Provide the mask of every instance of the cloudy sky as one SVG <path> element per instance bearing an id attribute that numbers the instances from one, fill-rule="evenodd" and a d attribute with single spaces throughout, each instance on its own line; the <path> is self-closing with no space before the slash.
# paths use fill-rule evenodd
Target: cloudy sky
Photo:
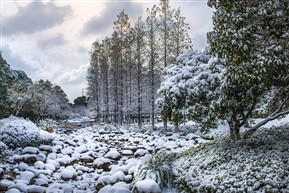
<path id="1" fill-rule="evenodd" d="M 88 53 L 93 42 L 97 39 L 101 40 L 105 37 L 111 37 L 113 22 L 117 20 L 117 15 L 124 9 L 129 16 L 132 26 L 139 16 L 145 16 L 145 9 L 155 4 L 158 5 L 160 1 L 142 0 L 60 0 L 46 1 L 36 0 L 32 1 L 28 0 L 1 0 L 1 47 L 2 55 L 10 65 L 12 69 L 23 70 L 34 81 L 41 79 L 47 79 L 63 88 L 71 102 L 77 97 L 82 95 L 82 91 L 86 86 L 86 70 L 89 63 L 89 57 Z M 173 8 L 181 7 L 181 14 L 186 17 L 186 22 L 190 24 L 191 29 L 190 34 L 193 41 L 194 49 L 203 50 L 206 45 L 206 33 L 212 29 L 212 20 L 211 22 L 212 10 L 207 5 L 207 0 L 171 0 L 170 3 Z"/>

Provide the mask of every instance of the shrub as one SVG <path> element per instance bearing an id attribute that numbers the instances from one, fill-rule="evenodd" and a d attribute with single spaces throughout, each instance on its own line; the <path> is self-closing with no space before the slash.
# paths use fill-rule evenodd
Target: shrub
<path id="1" fill-rule="evenodd" d="M 132 191 L 134 192 L 136 188 L 136 183 L 143 180 L 148 179 L 152 179 L 161 187 L 159 188 L 170 187 L 172 186 L 173 179 L 174 179 L 172 171 L 172 162 L 176 154 L 169 152 L 165 150 L 160 150 L 160 151 L 155 154 L 156 155 L 147 154 L 144 158 L 144 159 L 138 162 L 134 175 L 134 179 L 132 185 Z"/>
<path id="2" fill-rule="evenodd" d="M 3 118 L 0 122 L 0 131 L 1 141 L 5 144 L 10 148 L 14 149 L 20 147 L 31 146 L 35 146 L 39 144 L 40 137 L 39 128 L 32 122 L 28 120 L 22 119 L 24 118 L 19 118 L 11 116 L 11 117 L 4 119 Z"/>

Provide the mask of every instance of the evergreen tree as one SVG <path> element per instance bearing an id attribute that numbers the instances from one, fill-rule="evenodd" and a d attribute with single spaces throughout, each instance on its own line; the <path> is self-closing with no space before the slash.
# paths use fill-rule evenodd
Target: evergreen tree
<path id="1" fill-rule="evenodd" d="M 278 98 L 280 105 L 277 110 L 270 115 L 264 122 L 271 120 L 289 111 L 284 110 L 285 104 L 288 100 L 288 96 L 278 94 L 281 92 L 287 92 L 289 80 L 288 76 L 289 70 L 288 66 L 289 50 L 289 46 L 287 42 L 289 34 L 288 17 L 288 1 L 271 0 L 265 1 L 255 1 L 243 0 L 235 2 L 224 0 L 218 1 L 209 1 L 209 5 L 216 8 L 213 18 L 214 26 L 214 32 L 211 39 L 212 51 L 214 55 L 225 59 L 224 67 L 227 69 L 226 81 L 222 89 L 222 94 L 220 106 L 221 112 L 227 120 L 230 126 L 231 136 L 232 141 L 240 139 L 240 127 L 245 124 L 252 113 L 257 106 L 258 101 L 263 100 L 272 89 L 280 91 L 274 96 L 283 96 L 283 98 Z M 257 124 L 251 131 L 255 131 L 261 124 Z"/>

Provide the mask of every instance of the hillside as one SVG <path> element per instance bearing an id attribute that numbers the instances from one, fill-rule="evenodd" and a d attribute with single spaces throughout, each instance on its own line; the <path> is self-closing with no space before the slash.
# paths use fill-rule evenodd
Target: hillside
<path id="1" fill-rule="evenodd" d="M 174 163 L 174 172 L 176 176 L 175 185 L 184 192 L 285 192 L 289 192 L 289 167 L 288 163 L 289 157 L 289 125 L 279 126 L 280 127 L 265 128 L 261 129 L 253 135 L 250 139 L 233 142 L 226 138 L 221 139 L 213 142 L 207 143 L 197 147 L 193 147 L 180 155 L 178 159 Z"/>

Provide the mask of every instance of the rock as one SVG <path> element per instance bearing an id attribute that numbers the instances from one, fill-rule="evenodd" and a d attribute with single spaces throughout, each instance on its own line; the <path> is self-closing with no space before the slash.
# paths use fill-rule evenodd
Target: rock
<path id="1" fill-rule="evenodd" d="M 145 179 L 147 180 L 142 180 L 135 183 L 134 191 L 132 192 L 143 193 L 161 193 L 161 190 L 159 186 L 154 180 L 150 179 Z"/>
<path id="2" fill-rule="evenodd" d="M 192 133 L 188 133 L 190 134 L 187 134 L 185 138 L 188 140 L 190 140 L 200 138 L 200 136 Z"/>
<path id="3" fill-rule="evenodd" d="M 19 180 L 20 181 L 28 185 L 28 183 L 29 185 L 31 181 L 35 176 L 35 174 L 29 171 L 23 171 L 25 172 L 21 172 Z"/>
<path id="4" fill-rule="evenodd" d="M 122 171 L 118 171 L 114 173 L 110 178 L 111 183 L 114 184 L 118 182 L 126 180 L 125 179 L 125 175 Z"/>
<path id="5" fill-rule="evenodd" d="M 137 157 L 140 157 L 145 155 L 148 154 L 148 151 L 143 149 L 139 149 L 133 154 Z"/>
<path id="6" fill-rule="evenodd" d="M 48 132 L 49 133 L 53 133 L 55 131 L 50 127 L 46 126 L 44 129 L 44 131 Z"/>
<path id="7" fill-rule="evenodd" d="M 44 179 L 36 179 L 35 181 L 35 185 L 40 186 L 48 187 L 48 181 Z"/>
<path id="8" fill-rule="evenodd" d="M 87 183 L 82 183 L 78 188 L 78 189 L 83 190 L 87 190 L 89 188 L 89 184 Z"/>
<path id="9" fill-rule="evenodd" d="M 45 168 L 45 164 L 41 161 L 36 161 L 34 164 L 34 168 L 37 169 L 44 169 Z"/>
<path id="10" fill-rule="evenodd" d="M 28 192 L 28 185 L 26 183 L 18 182 L 17 184 L 13 185 L 8 188 L 9 190 L 12 189 L 17 189 L 22 192 Z"/>
<path id="11" fill-rule="evenodd" d="M 3 169 L 1 167 L 0 170 L 0 180 L 2 180 L 4 176 L 5 173 Z"/>
<path id="12" fill-rule="evenodd" d="M 22 156 L 24 156 L 24 160 L 26 164 L 27 163 L 29 165 L 34 165 L 34 164 L 37 160 L 37 155 L 35 154 L 27 154 Z"/>
<path id="13" fill-rule="evenodd" d="M 63 193 L 73 193 L 74 187 L 72 185 L 68 185 L 64 188 Z"/>
<path id="14" fill-rule="evenodd" d="M 49 153 L 53 152 L 53 150 L 52 146 L 48 145 L 42 145 L 38 148 L 42 151 L 47 151 L 45 152 Z"/>
<path id="15" fill-rule="evenodd" d="M 14 189 L 9 189 L 9 190 L 5 192 L 7 193 L 21 193 L 18 189 L 12 188 Z"/>
<path id="16" fill-rule="evenodd" d="M 23 162 L 21 162 L 18 166 L 18 167 L 20 171 L 25 171 L 28 167 L 29 169 L 29 165 Z"/>
<path id="17" fill-rule="evenodd" d="M 28 193 L 45 193 L 46 192 L 46 188 L 41 186 L 33 185 L 29 186 L 28 187 Z"/>
<path id="18" fill-rule="evenodd" d="M 75 148 L 75 151 L 81 154 L 82 153 L 84 153 L 88 151 L 85 145 L 81 145 L 81 146 Z"/>
<path id="19" fill-rule="evenodd" d="M 133 155 L 133 152 L 130 150 L 123 150 L 122 153 L 124 155 Z"/>
<path id="20" fill-rule="evenodd" d="M 75 179 L 77 176 L 76 170 L 71 166 L 69 166 L 65 168 L 61 173 L 61 178 L 66 181 L 71 179 Z"/>
<path id="21" fill-rule="evenodd" d="M 39 149 L 35 147 L 26 147 L 22 150 L 22 154 L 38 154 L 39 153 Z"/>
<path id="22" fill-rule="evenodd" d="M 55 138 L 51 135 L 52 134 L 48 132 L 43 130 L 40 130 L 39 132 L 40 136 L 39 134 L 39 139 L 41 144 L 45 144 L 47 145 L 51 143 L 54 139 Z"/>
<path id="23" fill-rule="evenodd" d="M 40 161 L 45 162 L 46 158 L 46 155 L 41 153 L 42 154 L 38 154 L 36 158 L 37 161 Z"/>
<path id="24" fill-rule="evenodd" d="M 120 153 L 118 151 L 114 150 L 110 151 L 104 155 L 106 156 L 104 157 L 116 160 L 119 160 L 121 157 Z"/>
<path id="25" fill-rule="evenodd" d="M 108 170 L 111 163 L 110 159 L 106 158 L 101 158 L 103 157 L 95 159 L 93 163 L 94 167 L 96 167 L 100 169 Z"/>
<path id="26" fill-rule="evenodd" d="M 12 181 L 11 181 L 4 179 L 5 180 L 1 180 L 0 183 L 0 190 L 5 191 L 11 186 L 16 184 Z"/>
<path id="27" fill-rule="evenodd" d="M 89 156 L 85 155 L 87 156 L 82 156 L 80 157 L 80 161 L 86 163 L 92 163 L 94 159 L 93 157 Z"/>

